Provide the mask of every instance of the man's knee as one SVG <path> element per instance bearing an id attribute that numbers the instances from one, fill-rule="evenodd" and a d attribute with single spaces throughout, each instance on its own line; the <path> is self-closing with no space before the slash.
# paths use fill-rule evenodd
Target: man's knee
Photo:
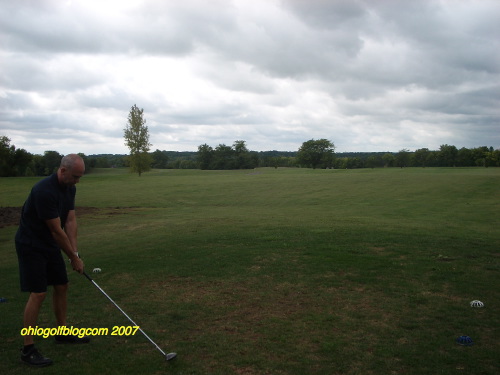
<path id="1" fill-rule="evenodd" d="M 68 284 L 66 283 L 67 284 L 54 285 L 54 292 L 57 293 L 66 293 L 68 289 Z"/>
<path id="2" fill-rule="evenodd" d="M 31 292 L 29 298 L 32 302 L 41 305 L 44 300 L 46 296 L 47 293 L 45 292 L 37 293 L 39 292 Z"/>

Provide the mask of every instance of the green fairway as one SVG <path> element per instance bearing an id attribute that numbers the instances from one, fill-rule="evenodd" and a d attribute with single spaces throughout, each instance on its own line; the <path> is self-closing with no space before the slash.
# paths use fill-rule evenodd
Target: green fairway
<path id="1" fill-rule="evenodd" d="M 141 335 L 93 337 L 89 346 L 56 346 L 51 339 L 37 338 L 37 347 L 56 363 L 39 373 L 104 374 L 325 374 L 497 374 L 500 361 L 500 168 L 427 168 L 343 170 L 263 169 L 244 171 L 157 170 L 139 176 L 120 169 L 101 169 L 83 177 L 77 188 L 79 249 L 89 273 L 97 266 L 103 271 L 91 276 L 165 352 L 178 352 L 177 362 L 166 363 L 157 349 Z M 27 296 L 19 291 L 18 271 L 13 239 L 17 226 L 0 227 L 0 296 L 8 300 L 0 305 L 0 344 L 3 374 L 24 374 L 28 370 L 20 364 L 22 313 Z M 86 278 L 68 269 L 70 284 L 68 320 L 73 326 L 90 328 L 132 325 Z M 0 207 L 21 207 L 37 178 L 1 178 L 0 183 Z M 54 327 L 55 321 L 49 299 L 45 300 L 38 327 Z M 475 344 L 468 347 L 456 344 L 456 337 L 470 335 Z M 476 299 L 484 302 L 485 308 L 472 308 L 469 303 Z"/>

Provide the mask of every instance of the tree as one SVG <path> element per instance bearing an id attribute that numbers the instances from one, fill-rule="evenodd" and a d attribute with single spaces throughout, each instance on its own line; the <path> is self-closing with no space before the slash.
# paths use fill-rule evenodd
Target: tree
<path id="1" fill-rule="evenodd" d="M 462 148 L 458 150 L 456 159 L 457 161 L 457 165 L 462 167 L 471 166 L 475 166 L 475 162 L 473 158 L 473 155 L 471 150 L 464 147 L 462 147 Z"/>
<path id="2" fill-rule="evenodd" d="M 472 153 L 472 157 L 474 161 L 474 165 L 478 166 L 482 166 L 486 167 L 487 166 L 486 161 L 486 156 L 489 151 L 488 147 L 484 146 L 480 146 L 482 147 L 478 147 L 471 150 Z"/>
<path id="3" fill-rule="evenodd" d="M 500 151 L 498 150 L 493 150 L 493 148 L 491 146 L 489 151 L 485 153 L 485 167 L 494 166 L 498 166 Z"/>
<path id="4" fill-rule="evenodd" d="M 238 140 L 233 143 L 233 148 L 236 155 L 236 169 L 250 169 L 255 168 L 258 164 L 258 156 L 254 153 L 250 152 L 246 146 L 246 142 L 242 140 Z"/>
<path id="5" fill-rule="evenodd" d="M 391 153 L 385 153 L 382 157 L 382 158 L 384 162 L 384 166 L 387 167 L 392 167 L 395 161 L 395 156 Z"/>
<path id="6" fill-rule="evenodd" d="M 13 156 L 13 163 L 15 167 L 16 172 L 16 176 L 32 175 L 33 171 L 29 167 L 34 156 L 28 152 L 24 149 L 16 149 Z"/>
<path id="7" fill-rule="evenodd" d="M 212 163 L 212 168 L 216 170 L 227 170 L 236 169 L 236 165 L 235 152 L 231 147 L 224 144 L 219 144 L 214 151 L 214 155 Z"/>
<path id="8" fill-rule="evenodd" d="M 249 169 L 257 167 L 259 163 L 258 153 L 249 151 L 246 146 L 246 142 L 242 140 L 238 140 L 234 142 L 232 147 L 228 146 L 224 144 L 220 144 L 214 149 L 207 144 L 205 144 L 198 146 L 197 161 L 200 169 L 204 170 L 208 169 L 215 170 L 245 169 Z"/>
<path id="9" fill-rule="evenodd" d="M 158 148 L 156 151 L 152 153 L 153 164 L 153 168 L 162 169 L 166 169 L 168 165 L 168 156 L 166 151 L 160 151 Z"/>
<path id="10" fill-rule="evenodd" d="M 417 149 L 414 154 L 414 161 L 416 166 L 424 167 L 428 166 L 428 163 L 430 152 L 428 148 L 420 148 L 422 149 Z"/>
<path id="11" fill-rule="evenodd" d="M 372 169 L 376 167 L 377 165 L 377 159 L 374 155 L 370 156 L 366 159 L 366 163 L 365 163 L 367 168 L 372 168 Z"/>
<path id="12" fill-rule="evenodd" d="M 15 145 L 10 145 L 10 139 L 5 136 L 0 136 L 0 177 L 22 176 L 25 175 L 26 171 L 29 167 L 33 156 L 24 149 L 16 149 Z"/>
<path id="13" fill-rule="evenodd" d="M 408 149 L 403 149 L 399 151 L 396 156 L 395 159 L 397 166 L 403 168 L 403 167 L 407 167 L 409 164 L 410 158 L 410 154 Z"/>
<path id="14" fill-rule="evenodd" d="M 311 167 L 314 169 L 318 167 L 325 168 L 329 168 L 333 166 L 334 150 L 335 148 L 333 143 L 326 139 L 321 139 L 317 140 L 311 139 L 311 140 L 304 142 L 298 151 L 297 157 L 300 164 L 304 166 Z"/>
<path id="15" fill-rule="evenodd" d="M 36 176 L 40 176 L 44 175 L 45 170 L 45 166 L 44 157 L 41 155 L 33 155 L 33 159 L 32 163 L 33 173 Z"/>
<path id="16" fill-rule="evenodd" d="M 43 175 L 49 175 L 56 172 L 59 166 L 60 166 L 61 160 L 64 157 L 56 151 L 45 151 L 43 156 L 43 160 L 44 168 Z"/>
<path id="17" fill-rule="evenodd" d="M 0 177 L 12 176 L 11 162 L 10 161 L 13 150 L 13 146 L 10 146 L 10 139 L 5 136 L 1 136 L 0 139 Z"/>
<path id="18" fill-rule="evenodd" d="M 200 169 L 205 170 L 207 170 L 211 168 L 211 166 L 213 158 L 213 154 L 214 152 L 212 147 L 205 143 L 205 144 L 198 146 L 198 149 L 197 160 L 199 164 Z"/>
<path id="19" fill-rule="evenodd" d="M 454 146 L 445 144 L 440 146 L 440 151 L 439 149 L 438 156 L 439 166 L 444 167 L 454 167 L 456 164 L 456 159 L 458 152 L 457 148 Z"/>
<path id="20" fill-rule="evenodd" d="M 129 161 L 131 170 L 133 172 L 137 172 L 140 177 L 143 172 L 151 170 L 152 157 L 147 153 L 150 149 L 148 127 L 145 125 L 146 121 L 143 116 L 143 109 L 140 109 L 134 104 L 131 109 L 128 116 L 128 122 L 124 132 L 125 143 L 130 151 Z"/>

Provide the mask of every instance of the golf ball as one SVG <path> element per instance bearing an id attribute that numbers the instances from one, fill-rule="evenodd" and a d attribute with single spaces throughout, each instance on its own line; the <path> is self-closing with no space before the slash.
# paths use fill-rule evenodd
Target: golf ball
<path id="1" fill-rule="evenodd" d="M 100 273 L 101 272 L 101 268 L 94 268 L 93 271 L 93 273 Z"/>

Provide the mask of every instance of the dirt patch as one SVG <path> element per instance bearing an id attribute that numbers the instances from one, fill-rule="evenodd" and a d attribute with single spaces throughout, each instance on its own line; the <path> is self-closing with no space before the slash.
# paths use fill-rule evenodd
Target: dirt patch
<path id="1" fill-rule="evenodd" d="M 0 228 L 11 226 L 15 226 L 19 225 L 19 219 L 20 221 L 22 207 L 0 207 Z M 110 215 L 118 214 L 123 212 L 123 208 L 110 208 L 102 209 L 94 207 L 76 207 L 77 216 L 81 216 L 91 214 L 95 214 L 103 212 Z"/>
<path id="2" fill-rule="evenodd" d="M 21 214 L 21 207 L 0 207 L 0 228 L 19 224 L 19 222 Z"/>

